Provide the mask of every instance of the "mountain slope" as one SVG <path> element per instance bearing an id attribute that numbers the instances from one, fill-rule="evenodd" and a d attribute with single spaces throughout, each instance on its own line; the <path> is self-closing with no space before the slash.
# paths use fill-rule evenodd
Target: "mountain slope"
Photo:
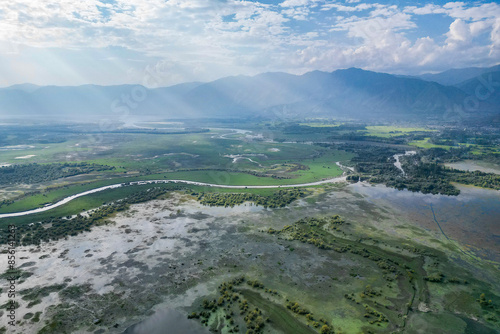
<path id="1" fill-rule="evenodd" d="M 424 74 L 416 77 L 423 80 L 436 82 L 445 85 L 456 85 L 463 82 L 471 79 L 480 75 L 484 73 L 498 71 L 500 70 L 500 64 L 495 66 L 486 68 L 475 67 L 459 69 L 451 69 L 440 73 L 432 74 Z"/>
<path id="2" fill-rule="evenodd" d="M 462 90 L 470 96 L 474 98 L 478 101 L 483 104 L 487 104 L 498 107 L 500 104 L 500 66 L 497 71 L 488 72 L 481 74 L 481 75 L 469 80 L 467 80 L 456 85 L 456 86 Z"/>
<path id="3" fill-rule="evenodd" d="M 289 114 L 295 115 L 301 112 L 317 115 L 327 114 L 332 116 L 341 117 L 380 119 L 417 119 L 425 116 L 431 118 L 440 117 L 465 98 L 465 94 L 459 89 L 452 87 L 445 87 L 438 84 L 410 78 L 402 78 L 382 73 L 371 72 L 353 68 L 345 70 L 339 70 L 331 73 L 329 78 L 323 81 L 321 89 L 326 93 L 321 96 L 290 105 L 283 106 Z M 274 112 L 279 112 L 279 106 L 270 109 Z"/>
<path id="4" fill-rule="evenodd" d="M 180 118 L 203 117 L 306 117 L 315 116 L 403 120 L 415 120 L 425 118 L 438 119 L 464 101 L 469 91 L 413 78 L 402 77 L 352 68 L 331 73 L 315 71 L 300 75 L 281 73 L 266 73 L 254 76 L 236 76 L 223 78 L 209 83 L 188 83 L 174 86 L 151 89 L 132 85 L 104 86 L 88 85 L 73 87 L 60 87 L 52 86 L 40 87 L 35 90 L 12 87 L 0 89 L 0 117 L 61 117 L 81 119 L 115 118 L 125 114 L 134 117 Z M 491 104 L 484 104 L 484 111 L 489 112 L 496 109 Z"/>

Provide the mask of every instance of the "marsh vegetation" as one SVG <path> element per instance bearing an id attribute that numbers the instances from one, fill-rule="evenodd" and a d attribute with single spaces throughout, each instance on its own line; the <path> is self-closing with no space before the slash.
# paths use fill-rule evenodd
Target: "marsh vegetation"
<path id="1" fill-rule="evenodd" d="M 475 331 L 487 333 L 498 331 L 500 295 L 495 279 L 498 275 L 498 245 L 492 237 L 498 197 L 493 191 L 462 187 L 467 184 L 486 189 L 500 189 L 498 174 L 452 169 L 444 165 L 465 160 L 493 164 L 497 163 L 498 136 L 491 132 L 449 130 L 431 126 L 371 125 L 346 121 L 252 122 L 167 125 L 176 129 L 123 131 L 103 133 L 98 143 L 88 140 L 85 125 L 40 127 L 29 136 L 28 126 L 8 126 L 1 136 L 0 165 L 11 165 L 0 169 L 3 197 L 0 213 L 23 211 L 43 207 L 75 194 L 122 182 L 125 186 L 92 194 L 43 213 L 0 220 L 0 224 L 16 224 L 19 235 L 20 269 L 15 273 L 21 290 L 18 309 L 24 318 L 19 325 L 31 332 L 52 333 L 79 331 L 121 333 L 167 299 L 172 307 L 204 328 L 220 333 L 386 333 L 426 329 L 429 333 L 445 331 L 451 326 L 457 333 Z M 297 188 L 244 189 L 252 185 L 293 185 L 343 176 L 348 182 Z M 228 189 L 186 184 L 136 184 L 147 180 L 188 180 L 217 185 L 238 185 L 242 189 Z M 400 156 L 401 170 L 394 165 L 394 156 L 416 149 L 416 155 Z M 57 276 L 51 266 L 56 266 L 63 274 Z M 13 140 L 15 133 L 27 135 Z"/>

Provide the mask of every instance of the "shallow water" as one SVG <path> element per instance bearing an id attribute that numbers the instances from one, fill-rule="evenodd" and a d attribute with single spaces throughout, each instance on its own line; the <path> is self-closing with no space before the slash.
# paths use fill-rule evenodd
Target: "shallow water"
<path id="1" fill-rule="evenodd" d="M 445 237 L 458 241 L 467 247 L 474 249 L 479 255 L 500 262 L 500 191 L 471 187 L 459 186 L 461 193 L 457 196 L 438 195 L 415 193 L 405 190 L 401 191 L 380 185 L 373 186 L 365 183 L 356 183 L 347 187 L 364 196 L 367 201 L 376 205 L 393 207 L 407 220 L 429 230 L 442 230 Z M 440 229 L 436 221 L 440 224 Z"/>
<path id="2" fill-rule="evenodd" d="M 317 192 L 319 196 L 300 199 L 282 209 L 267 209 L 247 203 L 231 208 L 203 206 L 188 196 L 173 192 L 168 198 L 132 205 L 131 210 L 117 214 L 114 225 L 95 227 L 91 232 L 42 245 L 36 252 L 27 247 L 18 247 L 19 264 L 35 261 L 36 265 L 31 267 L 32 277 L 24 283 L 23 289 L 63 283 L 65 278 L 72 278 L 71 285 L 90 284 L 96 293 L 120 292 L 117 282 L 124 282 L 129 298 L 168 287 L 168 296 L 155 304 L 158 312 L 126 330 L 123 334 L 162 333 L 208 333 L 198 322 L 186 319 L 185 313 L 198 297 L 213 293 L 220 281 L 210 281 L 210 276 L 203 276 L 211 266 L 223 268 L 225 264 L 237 264 L 250 270 L 258 263 L 266 268 L 275 268 L 277 257 L 283 257 L 284 247 L 256 231 L 272 227 L 277 229 L 304 217 L 338 214 L 362 229 L 375 226 L 385 233 L 399 222 L 403 225 L 413 224 L 418 227 L 427 229 L 438 238 L 441 233 L 433 218 L 433 210 L 446 235 L 464 245 L 484 249 L 483 257 L 498 258 L 498 218 L 500 214 L 500 192 L 462 186 L 460 196 L 427 195 L 397 190 L 380 185 L 374 186 L 362 182 L 342 187 L 335 187 Z M 298 252 L 294 252 L 290 261 L 285 261 L 286 273 L 304 272 L 306 282 L 310 268 L 307 262 L 298 260 Z M 60 300 L 53 300 L 55 294 L 42 299 L 42 303 L 28 310 L 24 305 L 17 311 L 21 313 L 42 311 L 50 305 L 58 304 Z M 140 314 L 135 314 L 119 331 L 138 321 Z M 307 252 L 307 256 L 318 256 L 319 250 L 313 248 Z M 334 265 L 347 268 L 353 264 L 338 261 Z M 315 257 L 317 267 L 324 268 L 321 257 Z M 185 293 L 181 290 L 195 282 L 194 286 Z M 0 258 L 0 266 L 6 265 L 6 258 Z M 5 297 L 0 296 L 0 304 L 5 303 Z"/>
<path id="3" fill-rule="evenodd" d="M 446 163 L 445 166 L 460 170 L 467 171 L 479 171 L 487 173 L 491 173 L 500 174 L 500 165 L 481 161 L 465 160 L 466 161 L 461 161 L 453 163 Z"/>
<path id="4" fill-rule="evenodd" d="M 480 255 L 490 258 L 500 260 L 498 252 L 498 217 L 500 217 L 500 192 L 496 191 L 467 187 L 460 187 L 461 194 L 457 196 L 431 195 L 398 190 L 380 185 L 374 186 L 364 183 L 358 183 L 347 186 L 345 190 L 340 189 L 325 193 L 326 197 L 314 204 L 314 208 L 304 199 L 298 200 L 286 208 L 275 210 L 267 210 L 257 206 L 251 206 L 247 203 L 233 208 L 205 207 L 196 202 L 192 202 L 182 207 L 183 213 L 190 216 L 202 213 L 218 219 L 222 219 L 234 216 L 242 219 L 241 213 L 248 213 L 247 218 L 261 216 L 257 220 L 267 222 L 262 225 L 267 226 L 273 221 L 281 220 L 284 225 L 305 215 L 340 213 L 352 219 L 357 215 L 357 211 L 363 211 L 363 206 L 358 206 L 360 202 L 367 202 L 371 206 L 397 213 L 403 223 L 409 222 L 429 230 L 433 230 L 436 234 L 441 233 L 433 218 L 433 211 L 445 234 L 450 238 L 476 248 L 475 251 L 484 246 L 484 252 Z M 159 312 L 146 320 L 128 329 L 124 334 L 161 333 L 208 333 L 203 327 L 199 327 L 200 332 L 182 327 L 191 323 L 176 311 L 171 310 L 167 304 L 167 309 Z M 372 220 L 376 218 L 368 213 L 368 218 Z M 167 327 L 168 331 L 160 331 Z"/>
<path id="5" fill-rule="evenodd" d="M 207 329 L 203 327 L 196 321 L 187 319 L 186 316 L 178 311 L 171 309 L 166 309 L 157 312 L 149 318 L 128 328 L 122 334 L 199 334 L 211 333 Z"/>

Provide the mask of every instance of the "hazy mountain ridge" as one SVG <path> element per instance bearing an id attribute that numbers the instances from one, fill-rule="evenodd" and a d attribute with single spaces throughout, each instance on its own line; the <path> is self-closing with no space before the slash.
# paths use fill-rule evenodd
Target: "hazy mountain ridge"
<path id="1" fill-rule="evenodd" d="M 489 102 L 498 106 L 500 105 L 500 65 L 497 71 L 487 72 L 483 73 L 480 77 L 476 77 L 458 84 L 456 86 L 468 94 L 472 96 L 476 96 L 479 101 L 485 101 Z"/>
<path id="2" fill-rule="evenodd" d="M 277 72 L 260 74 L 252 77 L 246 76 L 227 77 L 207 83 L 188 83 L 167 87 L 148 89 L 139 85 L 128 85 L 106 86 L 89 85 L 65 87 L 53 86 L 17 85 L 0 89 L 0 117 L 39 117 L 96 118 L 109 117 L 123 111 L 136 116 L 141 115 L 168 118 L 211 117 L 248 117 L 252 116 L 285 117 L 299 117 L 322 116 L 358 118 L 386 118 L 403 120 L 441 117 L 463 103 L 468 96 L 475 93 L 472 81 L 455 86 L 444 86 L 438 83 L 419 79 L 352 68 L 330 72 L 314 71 L 299 75 Z M 500 102 L 497 92 L 492 98 L 482 102 L 476 114 L 486 115 L 498 113 Z"/>
<path id="3" fill-rule="evenodd" d="M 445 86 L 454 85 L 459 85 L 464 82 L 472 79 L 482 74 L 491 72 L 500 71 L 500 64 L 490 67 L 474 67 L 459 69 L 452 69 L 439 73 L 431 74 L 433 73 L 426 73 L 415 77 L 423 80 L 436 82 L 442 85 L 447 85 Z"/>

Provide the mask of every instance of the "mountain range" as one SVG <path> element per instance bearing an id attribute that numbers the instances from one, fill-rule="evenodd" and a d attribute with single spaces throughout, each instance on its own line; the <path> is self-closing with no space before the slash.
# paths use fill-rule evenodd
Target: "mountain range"
<path id="1" fill-rule="evenodd" d="M 0 118 L 55 118 L 73 120 L 93 120 L 126 114 L 134 117 L 175 118 L 226 117 L 265 117 L 269 118 L 324 117 L 412 121 L 417 120 L 450 120 L 453 113 L 457 113 L 464 117 L 497 120 L 500 113 L 500 65 L 488 68 L 455 69 L 436 74 L 425 74 L 418 77 L 405 77 L 353 68 L 328 72 L 315 71 L 297 75 L 278 72 L 260 74 L 255 76 L 232 76 L 206 83 L 194 82 L 159 88 L 148 88 L 138 85 L 99 86 L 95 85 L 69 86 L 38 86 L 30 84 L 16 85 L 0 89 Z"/>
<path id="2" fill-rule="evenodd" d="M 500 65 L 494 65 L 496 66 L 483 68 L 484 67 L 474 67 L 459 69 L 453 69 L 447 70 L 443 72 L 433 74 L 429 73 L 418 76 L 416 77 L 428 81 L 433 81 L 443 85 L 459 85 L 464 82 L 477 77 L 486 73 L 495 72 L 500 71 Z"/>

